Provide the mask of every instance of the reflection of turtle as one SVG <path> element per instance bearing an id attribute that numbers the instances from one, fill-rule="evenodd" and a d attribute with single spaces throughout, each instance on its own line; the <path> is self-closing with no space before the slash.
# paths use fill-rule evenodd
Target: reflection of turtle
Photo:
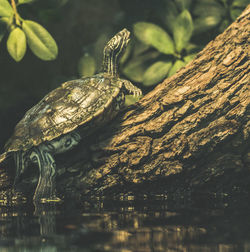
<path id="1" fill-rule="evenodd" d="M 55 197 L 55 161 L 53 155 L 58 153 L 62 153 L 74 147 L 85 136 L 105 123 L 113 118 L 124 104 L 124 92 L 127 90 L 137 96 L 141 94 L 141 90 L 134 86 L 131 82 L 119 78 L 118 73 L 118 64 L 119 58 L 126 47 L 129 40 L 130 32 L 124 29 L 112 38 L 107 44 L 104 49 L 103 68 L 103 72 L 93 76 L 76 80 L 66 82 L 56 89 L 52 91 L 47 95 L 36 105 L 28 111 L 20 122 L 16 126 L 14 133 L 5 146 L 5 152 L 0 157 L 0 162 L 4 160 L 9 153 L 14 153 L 14 157 L 16 165 L 16 175 L 14 184 L 17 182 L 20 175 L 27 166 L 29 160 L 38 164 L 40 173 L 38 184 L 34 196 L 34 201 L 39 201 L 43 199 Z"/>

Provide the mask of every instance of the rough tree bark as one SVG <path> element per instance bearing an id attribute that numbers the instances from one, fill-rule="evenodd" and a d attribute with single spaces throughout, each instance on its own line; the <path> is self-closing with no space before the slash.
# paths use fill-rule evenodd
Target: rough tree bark
<path id="1" fill-rule="evenodd" d="M 176 74 L 159 85 L 136 104 L 120 115 L 112 122 L 103 129 L 88 139 L 79 147 L 77 155 L 81 157 L 72 167 L 62 162 L 59 174 L 66 170 L 66 176 L 62 176 L 58 185 L 64 190 L 66 184 L 81 186 L 84 193 L 97 192 L 116 192 L 139 190 L 145 192 L 154 190 L 159 192 L 190 188 L 196 190 L 219 191 L 225 187 L 236 188 L 240 185 L 247 189 L 250 177 L 249 160 L 249 122 L 247 117 L 249 109 L 249 94 L 248 90 L 249 76 L 249 31 L 250 7 L 249 5 L 239 18 L 219 36 L 208 44 L 197 56 L 194 60 Z M 77 176 L 68 176 L 76 171 L 80 171 Z M 89 144 L 89 148 L 85 148 L 87 140 Z"/>
<path id="2" fill-rule="evenodd" d="M 176 74 L 159 85 L 142 99 L 132 108 L 109 125 L 101 132 L 90 147 L 91 151 L 91 160 L 82 162 L 78 164 L 84 172 L 81 181 L 85 186 L 85 192 L 96 190 L 116 189 L 116 191 L 131 190 L 137 185 L 144 190 L 156 185 L 162 190 L 171 190 L 181 186 L 198 187 L 206 185 L 210 189 L 219 184 L 224 186 L 229 183 L 231 187 L 236 182 L 235 177 L 242 184 L 249 172 L 249 127 L 248 115 L 249 107 L 249 94 L 248 90 L 249 76 L 249 33 L 250 6 L 249 6 L 236 21 L 214 40 L 209 43 L 197 56 L 194 60 Z M 168 177 L 172 178 L 165 181 Z"/>

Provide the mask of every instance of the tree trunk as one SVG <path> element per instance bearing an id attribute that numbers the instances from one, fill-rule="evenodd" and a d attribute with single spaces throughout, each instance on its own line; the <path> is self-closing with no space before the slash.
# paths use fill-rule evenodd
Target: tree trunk
<path id="1" fill-rule="evenodd" d="M 247 119 L 249 104 L 249 94 L 248 90 L 249 76 L 249 32 L 250 6 L 249 6 L 236 21 L 214 40 L 209 43 L 197 56 L 194 60 L 176 74 L 159 85 L 125 113 L 121 115 L 101 132 L 95 140 L 91 139 L 91 159 L 78 164 L 84 172 L 81 181 L 85 186 L 85 192 L 94 191 L 106 191 L 114 188 L 116 192 L 129 191 L 138 188 L 144 190 L 173 190 L 188 185 L 191 189 L 206 185 L 208 190 L 212 190 L 215 184 L 235 186 L 249 175 L 249 153 L 247 148 L 249 141 L 249 123 Z"/>
<path id="2" fill-rule="evenodd" d="M 63 164 L 59 171 L 66 171 L 67 176 L 62 176 L 58 185 L 63 191 L 66 183 L 81 187 L 83 193 L 103 192 L 102 193 L 138 191 L 145 192 L 167 192 L 190 188 L 196 191 L 200 190 L 219 191 L 225 189 L 236 189 L 240 186 L 248 189 L 250 176 L 249 163 L 249 122 L 247 117 L 249 109 L 249 93 L 248 89 L 249 77 L 249 33 L 250 5 L 239 18 L 219 36 L 208 44 L 198 55 L 195 59 L 173 76 L 167 79 L 125 112 L 120 114 L 115 120 L 93 136 L 86 139 L 78 149 L 78 154 L 70 154 L 81 158 L 72 166 Z M 82 171 L 76 176 L 68 176 L 78 170 Z M 86 148 L 86 142 L 90 143 Z"/>

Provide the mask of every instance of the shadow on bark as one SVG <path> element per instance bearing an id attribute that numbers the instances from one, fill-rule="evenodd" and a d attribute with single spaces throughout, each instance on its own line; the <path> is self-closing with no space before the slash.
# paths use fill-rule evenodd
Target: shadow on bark
<path id="1" fill-rule="evenodd" d="M 173 76 L 157 86 L 154 90 L 141 99 L 138 103 L 130 107 L 107 126 L 93 136 L 82 141 L 81 145 L 66 156 L 58 157 L 58 190 L 62 192 L 76 190 L 84 195 L 95 194 L 114 194 L 133 191 L 142 193 L 153 192 L 184 192 L 189 190 L 194 191 L 231 191 L 244 190 L 249 191 L 249 122 L 248 118 L 249 112 L 249 29 L 250 7 L 249 5 L 239 18 L 220 35 L 212 41 L 199 53 L 195 59 Z M 4 170 L 1 169 L 2 187 L 9 185 L 10 181 Z"/>

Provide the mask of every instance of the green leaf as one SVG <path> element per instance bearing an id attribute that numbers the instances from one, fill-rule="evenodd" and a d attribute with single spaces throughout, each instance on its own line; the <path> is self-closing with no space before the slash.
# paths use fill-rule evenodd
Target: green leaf
<path id="1" fill-rule="evenodd" d="M 165 8 L 161 10 L 160 14 L 162 18 L 163 21 L 169 30 L 173 33 L 173 28 L 176 18 L 177 17 L 179 13 L 177 8 L 173 1 L 165 0 Z"/>
<path id="2" fill-rule="evenodd" d="M 174 46 L 173 42 L 171 38 L 167 33 L 167 32 L 157 25 L 151 23 L 143 22 L 139 22 L 134 24 L 133 28 L 135 36 L 141 41 L 146 44 L 149 45 L 153 46 L 155 48 L 160 52 L 166 54 L 174 54 Z"/>
<path id="3" fill-rule="evenodd" d="M 0 0 L 0 16 L 7 17 L 11 16 L 14 13 L 12 8 L 8 1 L 6 0 Z"/>
<path id="4" fill-rule="evenodd" d="M 143 64 L 135 64 L 138 62 L 131 62 L 133 63 L 129 63 L 122 71 L 125 76 L 129 79 L 136 82 L 142 82 L 143 78 L 143 74 L 146 68 Z"/>
<path id="5" fill-rule="evenodd" d="M 217 16 L 221 17 L 225 16 L 226 12 L 226 9 L 221 5 L 217 2 L 216 1 L 212 1 L 208 0 L 209 1 L 203 1 L 195 5 L 193 12 L 194 15 L 197 16 L 202 17 L 213 16 Z"/>
<path id="6" fill-rule="evenodd" d="M 169 61 L 158 61 L 151 65 L 145 72 L 143 76 L 143 84 L 146 86 L 150 86 L 158 83 L 164 79 L 167 75 L 172 65 L 173 64 Z"/>
<path id="7" fill-rule="evenodd" d="M 225 8 L 226 7 L 228 6 L 228 0 L 221 0 Z"/>
<path id="8" fill-rule="evenodd" d="M 133 104 L 137 102 L 142 96 L 127 95 L 125 97 L 125 106 L 128 106 Z"/>
<path id="9" fill-rule="evenodd" d="M 190 43 L 185 47 L 185 51 L 189 54 L 193 54 L 194 53 L 195 54 L 201 50 L 202 48 L 202 47 L 195 44 Z"/>
<path id="10" fill-rule="evenodd" d="M 85 76 L 83 77 L 91 76 L 95 73 L 96 69 L 96 63 L 94 57 L 93 57 L 87 53 L 85 53 L 84 56 L 81 57 L 78 64 L 78 71 L 80 76 Z"/>
<path id="11" fill-rule="evenodd" d="M 189 9 L 192 2 L 192 0 L 175 0 L 176 3 L 180 10 L 182 11 L 186 9 Z"/>
<path id="12" fill-rule="evenodd" d="M 19 27 L 16 28 L 10 32 L 7 42 L 7 48 L 9 53 L 14 60 L 18 62 L 24 57 L 26 50 L 26 37 L 24 33 Z"/>
<path id="13" fill-rule="evenodd" d="M 50 34 L 44 27 L 37 23 L 33 21 L 28 20 L 24 20 L 22 26 L 24 31 L 26 35 L 28 44 L 33 53 L 38 57 L 43 60 L 54 60 L 57 56 L 58 52 L 58 48 L 56 43 L 55 41 Z"/>
<path id="14" fill-rule="evenodd" d="M 152 61 L 153 60 L 157 57 L 159 56 L 159 52 L 149 52 L 151 53 L 144 54 L 140 56 L 137 56 L 135 57 L 126 64 L 122 69 L 123 74 L 128 78 L 133 81 L 138 82 L 142 82 L 144 73 L 149 64 L 148 65 L 148 61 Z"/>
<path id="15" fill-rule="evenodd" d="M 0 20 L 0 24 L 4 24 L 6 28 L 6 25 L 10 25 L 12 20 L 12 18 L 10 17 L 1 17 Z"/>
<path id="16" fill-rule="evenodd" d="M 232 4 L 232 7 L 237 7 L 244 8 L 249 4 L 249 0 L 234 0 Z"/>
<path id="17" fill-rule="evenodd" d="M 184 10 L 177 18 L 175 23 L 174 28 L 173 34 L 177 52 L 181 52 L 184 47 L 186 46 L 191 38 L 193 30 L 193 25 L 192 18 L 189 12 L 190 11 Z"/>
<path id="18" fill-rule="evenodd" d="M 168 78 L 169 77 L 176 73 L 179 69 L 186 65 L 186 63 L 181 60 L 176 60 L 169 72 L 168 74 Z"/>
<path id="19" fill-rule="evenodd" d="M 133 50 L 133 54 L 134 56 L 142 54 L 147 51 L 150 47 L 151 46 L 147 45 L 136 39 L 134 45 Z"/>
<path id="20" fill-rule="evenodd" d="M 128 63 L 122 70 L 123 74 L 128 78 L 133 81 L 138 82 L 142 82 L 143 76 L 143 74 L 146 68 L 145 63 L 142 59 L 138 57 L 137 59 L 134 59 L 129 62 Z"/>
<path id="21" fill-rule="evenodd" d="M 221 20 L 221 17 L 219 16 L 208 16 L 204 17 L 198 18 L 195 19 L 194 28 L 194 33 L 197 34 L 205 32 L 211 29 L 219 24 Z"/>
<path id="22" fill-rule="evenodd" d="M 233 21 L 234 20 L 242 13 L 242 10 L 237 8 L 230 8 L 230 15 Z"/>
<path id="23" fill-rule="evenodd" d="M 18 5 L 24 4 L 28 4 L 33 2 L 37 0 L 18 0 Z"/>
<path id="24" fill-rule="evenodd" d="M 184 57 L 184 62 L 187 63 L 188 63 L 195 58 L 196 54 L 197 53 L 192 53 L 194 54 L 190 54 Z"/>
<path id="25" fill-rule="evenodd" d="M 219 29 L 217 29 L 221 32 L 222 32 L 230 25 L 230 21 L 228 19 L 224 19 L 220 24 Z"/>

